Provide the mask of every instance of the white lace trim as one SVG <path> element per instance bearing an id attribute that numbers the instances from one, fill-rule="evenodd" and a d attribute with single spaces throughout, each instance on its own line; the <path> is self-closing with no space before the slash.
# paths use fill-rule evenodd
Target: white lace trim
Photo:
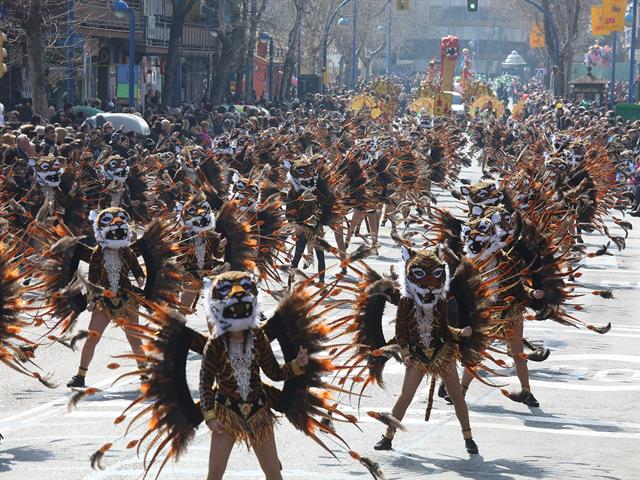
<path id="1" fill-rule="evenodd" d="M 432 337 L 432 331 L 434 315 L 434 309 L 425 310 L 416 306 L 415 313 L 418 327 L 422 344 L 426 347 L 429 347 Z"/>
<path id="2" fill-rule="evenodd" d="M 203 269 L 205 264 L 206 244 L 205 240 L 199 235 L 195 235 L 193 239 L 196 260 L 198 269 L 201 270 Z"/>
<path id="3" fill-rule="evenodd" d="M 53 215 L 54 211 L 55 199 L 55 193 L 52 187 L 43 187 L 43 191 L 44 197 L 45 202 L 48 202 L 48 214 L 49 216 Z"/>
<path id="4" fill-rule="evenodd" d="M 110 201 L 110 207 L 120 207 L 120 206 L 122 202 L 123 190 L 119 190 L 111 194 Z"/>
<path id="5" fill-rule="evenodd" d="M 230 363 L 238 386 L 237 390 L 243 401 L 246 401 L 251 391 L 250 385 L 251 377 L 251 367 L 253 359 L 253 333 L 248 330 L 246 342 L 242 340 L 235 340 L 229 337 L 228 347 L 227 347 Z"/>
<path id="6" fill-rule="evenodd" d="M 120 274 L 121 274 L 122 262 L 119 251 L 112 249 L 105 249 L 103 252 L 104 266 L 107 272 L 109 284 L 109 289 L 116 294 L 119 290 Z"/>

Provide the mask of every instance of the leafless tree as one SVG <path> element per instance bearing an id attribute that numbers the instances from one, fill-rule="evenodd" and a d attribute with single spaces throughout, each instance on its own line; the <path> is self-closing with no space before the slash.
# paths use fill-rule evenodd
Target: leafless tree
<path id="1" fill-rule="evenodd" d="M 250 0 L 248 15 L 248 29 L 246 55 L 240 69 L 240 78 L 242 73 L 246 73 L 246 84 L 245 99 L 250 100 L 253 92 L 253 61 L 256 47 L 259 25 L 267 5 L 267 0 Z"/>
<path id="2" fill-rule="evenodd" d="M 292 0 L 295 10 L 295 14 L 293 26 L 289 34 L 287 50 L 283 65 L 281 81 L 278 89 L 277 96 L 278 100 L 285 100 L 289 98 L 292 84 L 292 78 L 296 63 L 295 57 L 298 37 L 301 33 L 302 18 L 305 12 L 305 8 L 306 0 Z"/>
<path id="3" fill-rule="evenodd" d="M 228 83 L 229 74 L 234 70 L 241 60 L 246 48 L 247 27 L 243 20 L 243 13 L 246 9 L 248 0 L 209 0 L 209 4 L 217 16 L 217 39 L 218 45 L 212 74 L 211 89 L 209 93 L 209 100 L 211 104 L 216 105 L 221 103 L 226 92 Z M 222 15 L 225 9 L 230 21 L 225 22 Z"/>
<path id="4" fill-rule="evenodd" d="M 549 56 L 558 65 L 558 74 L 555 82 L 557 95 L 562 95 L 566 94 L 572 66 L 576 55 L 591 39 L 591 30 L 585 27 L 589 22 L 591 0 L 535 0 L 539 5 L 549 13 L 549 17 L 555 27 L 555 36 L 553 27 L 546 17 L 538 10 L 519 0 L 511 0 L 503 3 L 510 3 L 515 9 L 525 13 L 530 18 L 544 28 L 545 42 L 545 48 Z M 557 47 L 559 58 L 556 58 L 556 35 L 558 43 Z"/>
<path id="5" fill-rule="evenodd" d="M 175 89 L 174 87 L 178 74 L 179 51 L 182 38 L 185 20 L 187 16 L 195 4 L 196 0 L 171 0 L 172 12 L 170 27 L 166 68 L 163 79 L 162 100 L 162 105 L 172 105 L 180 100 L 174 96 Z"/>
<path id="6" fill-rule="evenodd" d="M 10 48 L 15 52 L 24 52 L 28 69 L 31 87 L 32 106 L 35 114 L 46 115 L 48 106 L 47 94 L 49 85 L 52 79 L 60 79 L 61 75 L 47 75 L 47 67 L 53 65 L 65 65 L 68 48 L 76 46 L 69 43 L 71 39 L 68 33 L 77 26 L 78 18 L 70 23 L 67 10 L 68 5 L 67 0 L 22 0 L 6 4 L 7 14 L 0 26 L 10 39 Z"/>

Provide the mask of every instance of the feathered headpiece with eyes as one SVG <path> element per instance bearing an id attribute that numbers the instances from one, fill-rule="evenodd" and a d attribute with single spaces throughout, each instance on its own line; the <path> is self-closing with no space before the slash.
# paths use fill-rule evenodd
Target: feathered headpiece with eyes
<path id="1" fill-rule="evenodd" d="M 477 205 L 482 206 L 489 206 L 496 205 L 503 201 L 504 196 L 497 188 L 495 183 L 490 182 L 481 181 L 470 186 L 464 185 L 460 186 L 460 192 L 465 196 L 473 215 L 473 207 Z"/>
<path id="2" fill-rule="evenodd" d="M 480 260 L 485 259 L 500 249 L 503 245 L 499 237 L 499 234 L 491 218 L 484 217 L 470 220 L 468 224 L 463 227 L 462 231 L 465 244 L 465 251 L 468 257 L 473 259 Z"/>
<path id="3" fill-rule="evenodd" d="M 128 247 L 131 241 L 131 229 L 129 225 L 130 217 L 128 213 L 123 209 L 118 207 L 112 207 L 101 211 L 98 213 L 92 212 L 90 218 L 93 222 L 94 235 L 97 242 L 102 248 L 118 249 Z"/>
<path id="4" fill-rule="evenodd" d="M 260 188 L 261 178 L 264 178 L 264 169 L 253 168 L 247 177 L 242 175 L 237 171 L 233 170 L 233 174 L 231 180 L 229 190 L 229 199 L 238 201 L 240 211 L 254 211 L 261 200 L 261 192 Z"/>
<path id="5" fill-rule="evenodd" d="M 258 327 L 259 312 L 258 291 L 255 279 L 250 273 L 237 271 L 229 271 L 211 278 L 204 278 L 204 290 L 207 320 L 214 338 L 226 333 L 243 331 Z"/>
<path id="6" fill-rule="evenodd" d="M 322 157 L 319 155 L 306 155 L 292 161 L 286 159 L 283 166 L 288 170 L 287 175 L 287 179 L 296 192 L 305 192 L 314 190 L 316 188 L 317 178 L 317 169 Z"/>
<path id="7" fill-rule="evenodd" d="M 402 285 L 402 296 L 413 300 L 415 304 L 425 310 L 433 309 L 437 302 L 446 298 L 449 292 L 450 276 L 448 264 L 439 258 L 435 250 L 419 250 L 415 251 L 403 245 L 402 250 L 404 265 L 401 270 L 404 274 Z"/>
<path id="8" fill-rule="evenodd" d="M 100 166 L 104 175 L 106 180 L 114 180 L 118 182 L 125 182 L 129 174 L 129 165 L 126 159 L 125 159 L 119 155 L 114 155 L 108 157 Z"/>
<path id="9" fill-rule="evenodd" d="M 29 159 L 28 165 L 33 168 L 35 178 L 38 185 L 45 187 L 59 187 L 64 170 L 59 160 L 52 155 L 42 157 Z"/>
<path id="10" fill-rule="evenodd" d="M 178 207 L 180 222 L 194 233 L 198 233 L 210 230 L 215 227 L 215 218 L 211 207 L 204 193 L 201 192 L 196 195 L 190 196 L 186 203 Z"/>

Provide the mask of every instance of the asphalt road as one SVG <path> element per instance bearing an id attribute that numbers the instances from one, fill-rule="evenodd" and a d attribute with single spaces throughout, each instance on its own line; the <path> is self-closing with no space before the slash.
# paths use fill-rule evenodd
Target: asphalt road
<path id="1" fill-rule="evenodd" d="M 640 220 L 631 219 L 634 226 L 623 252 L 587 260 L 582 280 L 585 292 L 612 287 L 616 298 L 608 301 L 588 294 L 582 299 L 585 307 L 579 318 L 591 323 L 613 323 L 613 329 L 605 336 L 548 322 L 527 322 L 525 336 L 552 349 L 551 357 L 543 363 L 530 363 L 532 389 L 542 407 L 533 409 L 510 401 L 498 391 L 474 381 L 467 396 L 475 440 L 479 444 L 480 456 L 468 457 L 453 408 L 436 397 L 430 422 L 423 422 L 428 385 L 425 380 L 404 421 L 409 430 L 397 435 L 393 452 L 376 453 L 372 448 L 385 428 L 364 414 L 368 410 L 389 411 L 402 384 L 403 368 L 390 363 L 385 372 L 388 389 L 370 388 L 361 406 L 360 431 L 350 426 L 339 430 L 354 449 L 380 463 L 387 479 L 433 478 L 448 479 L 639 479 L 640 471 Z M 103 390 L 70 413 L 67 408 L 70 393 L 62 386 L 52 391 L 5 368 L 0 369 L 0 431 L 5 437 L 0 444 L 0 480 L 108 480 L 141 478 L 141 461 L 119 441 L 105 458 L 105 471 L 91 471 L 88 456 L 101 445 L 121 438 L 124 429 L 112 422 L 136 395 L 137 380 L 111 385 L 115 373 L 106 368 L 112 356 L 129 350 L 122 331 L 111 327 L 100 344 L 87 381 Z M 281 419 L 276 435 L 285 479 L 367 479 L 369 474 L 336 448 L 337 461 Z M 200 428 L 187 454 L 177 463 L 167 465 L 160 479 L 201 480 L 206 478 L 209 436 L 205 427 Z M 59 346 L 51 346 L 39 352 L 38 360 L 44 370 L 53 372 L 61 386 L 75 373 L 80 355 Z M 263 479 L 255 457 L 243 447 L 234 448 L 225 479 Z M 382 229 L 380 256 L 368 260 L 374 268 L 385 271 L 399 260 L 399 250 L 390 240 L 388 227 Z M 194 356 L 189 362 L 188 371 L 195 392 L 200 359 Z M 503 382 L 517 389 L 517 380 L 510 365 L 501 370 Z M 199 330 L 206 330 L 202 309 L 189 321 Z M 456 208 L 457 202 L 449 196 L 440 194 L 440 207 Z M 584 238 L 591 247 L 605 243 L 599 236 L 586 234 Z M 395 310 L 389 309 L 385 315 L 391 322 Z M 344 408 L 358 415 L 356 405 Z M 467 177 L 476 177 L 478 172 L 468 172 Z M 87 325 L 84 316 L 79 325 Z"/>

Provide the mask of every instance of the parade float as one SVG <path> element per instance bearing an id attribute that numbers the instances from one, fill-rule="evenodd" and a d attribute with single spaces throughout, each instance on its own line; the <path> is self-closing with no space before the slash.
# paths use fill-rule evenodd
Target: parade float
<path id="1" fill-rule="evenodd" d="M 372 119 L 380 121 L 386 125 L 390 124 L 399 107 L 400 87 L 387 78 L 378 78 L 372 82 L 368 89 L 363 93 L 354 97 L 351 101 L 349 108 L 352 111 L 360 113 L 365 112 L 369 114 Z"/>
<path id="2" fill-rule="evenodd" d="M 410 105 L 410 110 L 417 112 L 425 111 L 436 116 L 447 116 L 452 114 L 452 96 L 457 93 L 454 78 L 455 72 L 460 56 L 460 43 L 458 38 L 454 36 L 448 36 L 441 39 L 440 50 L 440 65 L 439 72 L 435 61 L 431 61 L 428 66 L 425 80 L 415 93 L 413 101 Z M 475 76 L 472 69 L 473 57 L 471 52 L 467 49 L 462 49 L 462 67 L 459 85 L 459 92 L 468 112 L 478 110 L 482 111 L 487 109 L 500 110 L 500 106 L 490 86 Z"/>

